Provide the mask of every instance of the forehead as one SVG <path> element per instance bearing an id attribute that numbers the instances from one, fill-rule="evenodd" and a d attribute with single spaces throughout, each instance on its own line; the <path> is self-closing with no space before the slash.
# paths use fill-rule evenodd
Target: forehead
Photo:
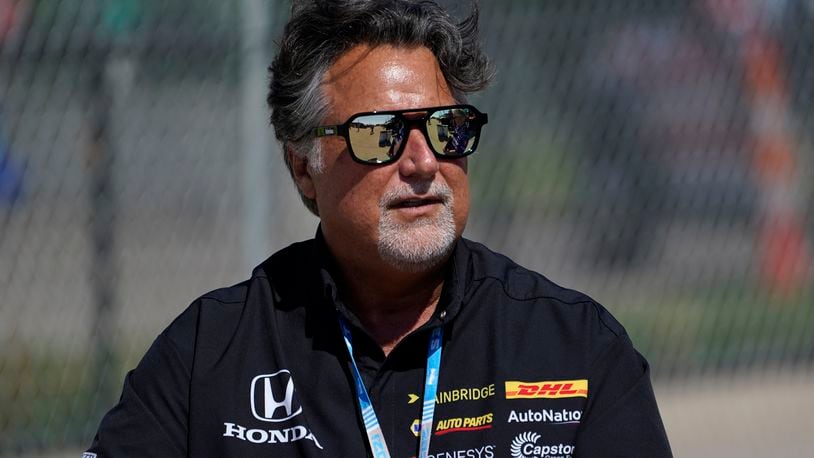
<path id="1" fill-rule="evenodd" d="M 454 99 L 436 58 L 430 50 L 424 47 L 398 47 L 389 45 L 374 47 L 359 45 L 339 57 L 327 71 L 323 83 L 323 91 L 328 100 L 329 108 L 327 118 L 332 122 L 343 122 L 354 113 L 382 110 L 394 110 L 454 104 Z"/>

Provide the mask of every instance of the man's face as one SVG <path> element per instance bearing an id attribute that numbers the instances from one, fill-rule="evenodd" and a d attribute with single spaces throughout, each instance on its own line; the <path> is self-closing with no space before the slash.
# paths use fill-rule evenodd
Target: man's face
<path id="1" fill-rule="evenodd" d="M 322 138 L 324 168 L 319 174 L 310 169 L 307 176 L 297 180 L 301 189 L 317 201 L 324 235 L 334 254 L 342 259 L 368 266 L 376 266 L 372 260 L 382 261 L 403 271 L 423 271 L 446 259 L 455 241 L 463 231 L 469 211 L 469 194 L 466 159 L 440 160 L 434 156 L 421 132 L 415 128 L 408 133 L 403 153 L 395 163 L 380 166 L 360 164 L 353 161 L 341 136 Z M 433 54 L 424 47 L 409 48 L 385 46 L 373 48 L 358 46 L 339 58 L 328 70 L 323 88 L 329 102 L 329 110 L 323 124 L 342 124 L 353 114 L 361 112 L 421 108 L 454 104 L 454 99 Z"/>
<path id="2" fill-rule="evenodd" d="M 465 118 L 463 114 L 455 114 L 453 118 L 454 120 L 455 125 L 460 127 L 461 126 L 464 124 Z"/>

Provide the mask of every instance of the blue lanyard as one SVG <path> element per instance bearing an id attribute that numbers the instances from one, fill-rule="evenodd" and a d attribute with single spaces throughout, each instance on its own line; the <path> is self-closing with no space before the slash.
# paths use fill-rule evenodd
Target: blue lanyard
<path id="1" fill-rule="evenodd" d="M 439 374 L 443 332 L 443 326 L 439 326 L 433 329 L 429 342 L 420 432 L 419 453 L 418 458 L 424 458 L 428 457 L 435 405 L 435 401 Z M 374 458 L 391 458 L 386 445 L 380 424 L 374 410 L 354 357 L 353 352 L 351 332 L 343 317 L 338 315 L 340 325 L 352 365 L 357 397 L 369 442 Z"/>

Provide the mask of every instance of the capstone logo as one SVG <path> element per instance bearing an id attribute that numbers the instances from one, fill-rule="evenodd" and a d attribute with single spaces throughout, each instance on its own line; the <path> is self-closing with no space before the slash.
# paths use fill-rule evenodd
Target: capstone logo
<path id="1" fill-rule="evenodd" d="M 534 410 L 530 409 L 526 411 L 518 411 L 512 410 L 509 415 L 507 423 L 534 423 L 557 424 L 579 424 L 583 412 L 579 410 L 569 410 L 563 409 L 559 410 L 551 409 Z"/>
<path id="2" fill-rule="evenodd" d="M 541 438 L 540 434 L 532 432 L 526 432 L 520 434 L 513 439 L 510 448 L 512 458 L 572 458 L 575 448 L 573 445 L 566 444 L 546 445 L 538 445 L 537 441 Z"/>
<path id="3" fill-rule="evenodd" d="M 252 412 L 255 418 L 268 422 L 281 422 L 286 421 L 301 413 L 302 408 L 294 396 L 295 392 L 293 378 L 288 370 L 284 369 L 274 373 L 259 375 L 252 380 L 250 393 Z"/>
<path id="4" fill-rule="evenodd" d="M 273 430 L 261 429 L 250 429 L 237 424 L 225 422 L 224 424 L 225 428 L 224 437 L 230 437 L 256 444 L 266 443 L 268 444 L 289 443 L 299 441 L 304 439 L 313 441 L 319 449 L 324 449 L 313 434 L 303 426 L 298 425 L 293 427 Z"/>

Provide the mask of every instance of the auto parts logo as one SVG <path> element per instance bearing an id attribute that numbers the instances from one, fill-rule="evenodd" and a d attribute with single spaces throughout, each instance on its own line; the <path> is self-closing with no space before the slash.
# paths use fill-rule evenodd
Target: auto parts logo
<path id="1" fill-rule="evenodd" d="M 520 434 L 513 439 L 510 447 L 510 451 L 513 458 L 572 458 L 575 447 L 567 444 L 545 445 L 537 445 L 537 441 L 541 438 L 540 434 L 532 432 L 526 432 Z"/>
<path id="2" fill-rule="evenodd" d="M 588 379 L 580 379 L 578 380 L 544 381 L 534 382 L 510 381 L 505 382 L 506 399 L 554 398 L 565 398 L 582 397 L 587 398 L 588 394 Z"/>
<path id="3" fill-rule="evenodd" d="M 250 392 L 252 412 L 255 418 L 268 422 L 282 422 L 290 419 L 302 412 L 302 407 L 296 399 L 295 394 L 293 378 L 288 370 L 284 369 L 274 373 L 259 375 L 252 380 Z"/>

